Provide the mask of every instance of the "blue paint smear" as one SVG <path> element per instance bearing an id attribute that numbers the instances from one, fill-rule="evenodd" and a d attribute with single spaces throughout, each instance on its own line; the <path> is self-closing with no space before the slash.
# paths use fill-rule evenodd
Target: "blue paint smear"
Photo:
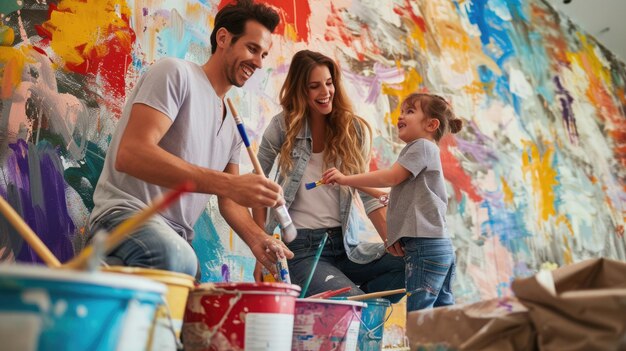
<path id="1" fill-rule="evenodd" d="M 236 280 L 249 281 L 254 281 L 253 275 L 256 259 L 253 257 L 249 257 L 228 253 L 222 243 L 215 227 L 207 211 L 204 211 L 194 227 L 195 235 L 192 244 L 200 263 L 201 271 L 200 282 L 222 282 L 231 281 L 234 272 L 238 278 L 238 273 L 242 270 L 243 278 Z"/>
<path id="2" fill-rule="evenodd" d="M 192 244 L 200 263 L 201 271 L 200 282 L 222 282 L 222 264 L 224 261 L 224 254 L 225 250 L 221 242 L 216 229 L 207 211 L 204 211 L 194 226 L 195 235 Z"/>
<path id="3" fill-rule="evenodd" d="M 549 79 L 546 73 L 549 68 L 549 58 L 542 43 L 543 39 L 541 35 L 535 31 L 531 31 L 524 5 L 520 0 L 497 1 L 473 0 L 466 4 L 467 15 L 470 22 L 478 27 L 483 50 L 498 66 L 502 72 L 499 76 L 493 72 L 487 74 L 488 67 L 478 66 L 478 74 L 482 83 L 486 86 L 494 85 L 493 91 L 485 91 L 490 94 L 494 93 L 503 102 L 513 106 L 517 116 L 521 115 L 522 100 L 510 92 L 510 83 L 508 73 L 509 65 L 513 65 L 531 78 L 531 83 L 539 94 L 550 104 L 553 100 L 553 94 L 548 83 Z M 510 13 L 511 21 L 500 18 L 497 13 Z"/>
<path id="4" fill-rule="evenodd" d="M 197 44 L 198 47 L 210 47 L 210 33 L 204 33 L 194 28 L 190 28 L 185 20 L 182 38 L 171 28 L 166 28 L 160 32 L 158 37 L 159 41 L 158 45 L 162 47 L 167 56 L 175 57 L 177 58 L 186 59 L 192 44 Z"/>
<path id="5" fill-rule="evenodd" d="M 502 202 L 492 203 L 486 200 L 482 202 L 480 207 L 487 209 L 489 219 L 481 224 L 481 231 L 485 237 L 488 231 L 498 236 L 501 244 L 514 255 L 521 254 L 531 258 L 531 252 L 526 242 L 532 235 L 526 228 L 523 216 L 525 212 L 521 210 L 513 212 L 504 207 Z"/>

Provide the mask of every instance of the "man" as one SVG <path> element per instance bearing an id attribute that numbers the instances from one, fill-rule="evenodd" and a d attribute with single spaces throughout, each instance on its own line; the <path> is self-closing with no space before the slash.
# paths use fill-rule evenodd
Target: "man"
<path id="1" fill-rule="evenodd" d="M 246 207 L 273 207 L 282 203 L 280 186 L 258 174 L 239 175 L 240 139 L 233 118 L 226 118 L 224 96 L 233 85 L 240 88 L 261 65 L 271 46 L 271 34 L 280 20 L 275 11 L 262 4 L 255 4 L 250 0 L 240 0 L 235 4 L 230 4 L 217 13 L 211 38 L 212 54 L 209 60 L 202 66 L 184 60 L 169 58 L 158 61 L 141 77 L 129 98 L 111 142 L 103 170 L 94 194 L 95 207 L 90 218 L 90 232 L 92 236 L 99 230 L 110 230 L 147 205 L 150 201 L 187 180 L 193 180 L 197 193 L 184 195 L 159 215 L 152 218 L 105 258 L 108 264 L 145 267 L 168 270 L 196 275 L 198 263 L 190 243 L 193 237 L 193 226 L 206 207 L 210 194 L 217 194 L 221 215 L 249 247 L 256 258 L 274 273 L 277 256 L 293 257 L 292 253 L 279 241 L 268 236 L 253 221 Z"/>

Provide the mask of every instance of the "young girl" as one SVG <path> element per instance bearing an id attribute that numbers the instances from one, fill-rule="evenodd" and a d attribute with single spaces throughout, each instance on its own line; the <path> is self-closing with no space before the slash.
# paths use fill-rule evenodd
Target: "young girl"
<path id="1" fill-rule="evenodd" d="M 436 95 L 416 93 L 409 96 L 401 105 L 401 113 L 397 125 L 399 138 L 407 144 L 400 153 L 397 161 L 388 169 L 383 169 L 372 172 L 353 175 L 345 175 L 335 168 L 328 169 L 323 175 L 324 183 L 346 185 L 354 187 L 391 187 L 387 219 L 387 239 L 386 246 L 390 252 L 404 253 L 408 311 L 455 304 L 451 289 L 451 285 L 455 272 L 455 256 L 452 243 L 447 232 L 445 217 L 447 209 L 447 196 L 437 142 L 448 132 L 457 133 L 462 127 L 462 120 L 456 118 L 449 104 L 442 98 Z"/>

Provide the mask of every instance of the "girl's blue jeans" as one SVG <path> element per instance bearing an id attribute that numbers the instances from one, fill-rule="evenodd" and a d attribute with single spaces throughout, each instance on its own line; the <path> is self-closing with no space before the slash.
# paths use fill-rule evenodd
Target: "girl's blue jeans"
<path id="1" fill-rule="evenodd" d="M 456 266 L 454 249 L 450 238 L 401 238 L 405 251 L 407 301 L 407 312 L 435 307 L 453 305 L 455 301 L 451 288 L 455 275 Z"/>

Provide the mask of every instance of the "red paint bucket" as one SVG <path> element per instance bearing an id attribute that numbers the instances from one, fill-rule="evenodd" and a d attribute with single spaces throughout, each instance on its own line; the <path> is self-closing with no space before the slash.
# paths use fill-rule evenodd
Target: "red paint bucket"
<path id="1" fill-rule="evenodd" d="M 343 301 L 319 299 L 297 299 L 296 304 L 292 346 L 292 351 L 355 351 L 357 347 L 361 313 L 362 308 L 367 307 L 365 303 L 357 301 Z"/>
<path id="2" fill-rule="evenodd" d="M 182 331 L 182 339 L 186 351 L 196 351 L 249 350 L 258 349 L 278 351 L 286 351 L 291 350 L 291 345 L 294 315 L 296 297 L 299 295 L 300 286 L 282 283 L 264 283 L 216 283 L 202 284 L 191 292 L 187 303 Z"/>

